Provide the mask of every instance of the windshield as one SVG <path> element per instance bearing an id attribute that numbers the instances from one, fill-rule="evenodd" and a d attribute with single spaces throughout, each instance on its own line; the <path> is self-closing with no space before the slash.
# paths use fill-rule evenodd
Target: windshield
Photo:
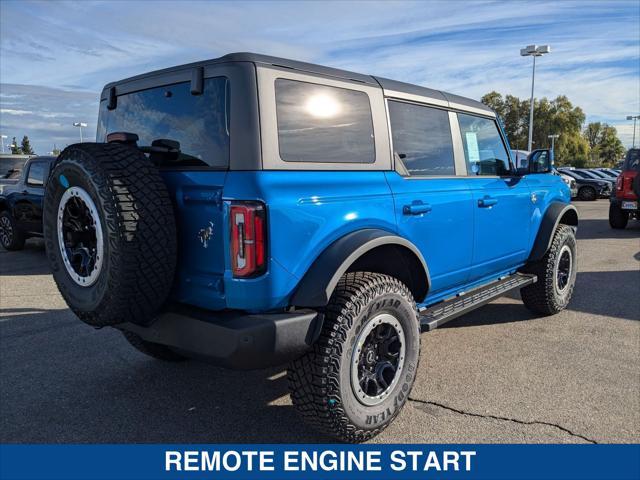
<path id="1" fill-rule="evenodd" d="M 588 175 L 587 174 L 586 172 L 582 171 L 573 170 L 570 174 L 574 176 L 577 176 L 583 178 L 589 179 L 593 179 L 593 177 Z"/>
<path id="2" fill-rule="evenodd" d="M 603 173 L 599 171 L 593 170 L 587 172 L 595 176 L 596 177 L 606 179 L 608 179 L 608 176 Z"/>

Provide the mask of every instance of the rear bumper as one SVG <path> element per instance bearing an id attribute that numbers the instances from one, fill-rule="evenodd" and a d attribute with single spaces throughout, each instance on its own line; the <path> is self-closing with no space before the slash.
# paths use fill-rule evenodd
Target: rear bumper
<path id="1" fill-rule="evenodd" d="M 296 358 L 308 351 L 318 335 L 322 321 L 322 316 L 313 310 L 298 310 L 293 312 L 255 315 L 236 312 L 213 312 L 180 305 L 164 312 L 149 326 L 145 327 L 129 323 L 121 324 L 117 328 L 135 333 L 147 341 L 169 346 L 181 353 L 221 366 L 234 369 L 254 369 L 280 365 Z"/>
<path id="2" fill-rule="evenodd" d="M 639 208 L 633 209 L 626 209 L 624 210 L 631 213 L 635 213 L 636 215 L 640 215 L 640 199 L 633 200 L 631 199 L 624 199 L 618 198 L 615 196 L 611 196 L 610 198 L 610 202 L 614 207 L 618 207 L 621 208 L 622 206 L 622 202 L 625 201 L 629 201 L 636 202 L 637 207 Z"/>

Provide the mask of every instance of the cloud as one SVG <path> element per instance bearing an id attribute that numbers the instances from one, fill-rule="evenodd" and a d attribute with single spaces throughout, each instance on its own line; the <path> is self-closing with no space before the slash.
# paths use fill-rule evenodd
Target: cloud
<path id="1" fill-rule="evenodd" d="M 70 90 L 39 86 L 16 84 L 2 84 L 0 98 L 0 131 L 11 139 L 14 135 L 19 142 L 24 135 L 29 136 L 33 149 L 39 154 L 45 154 L 54 148 L 54 144 L 59 148 L 78 141 L 79 131 L 71 124 L 75 121 L 86 121 L 89 125 L 83 132 L 84 137 L 88 140 L 94 139 L 98 104 L 98 93 L 79 90 Z M 11 108 L 7 108 L 9 102 Z"/>
<path id="2" fill-rule="evenodd" d="M 33 112 L 28 110 L 20 110 L 12 109 L 0 108 L 0 114 L 15 115 L 20 116 L 25 115 L 29 115 L 33 114 Z"/>

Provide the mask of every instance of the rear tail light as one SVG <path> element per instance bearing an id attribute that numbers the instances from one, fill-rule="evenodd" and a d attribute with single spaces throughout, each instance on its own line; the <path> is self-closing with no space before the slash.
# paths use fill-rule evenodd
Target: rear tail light
<path id="1" fill-rule="evenodd" d="M 261 275 L 266 269 L 266 213 L 264 205 L 256 202 L 237 202 L 231 204 L 230 211 L 231 251 L 231 264 L 234 277 L 246 278 Z"/>
<path id="2" fill-rule="evenodd" d="M 633 200 L 637 199 L 637 196 L 633 190 L 633 184 L 634 178 L 637 174 L 637 172 L 631 171 L 627 171 L 622 173 L 617 177 L 616 182 L 616 197 L 623 198 Z"/>

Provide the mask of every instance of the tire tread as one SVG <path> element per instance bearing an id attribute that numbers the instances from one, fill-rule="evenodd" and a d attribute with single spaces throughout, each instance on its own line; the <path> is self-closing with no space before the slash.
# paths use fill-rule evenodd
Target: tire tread
<path id="1" fill-rule="evenodd" d="M 347 333 L 361 310 L 375 296 L 392 291 L 400 294 L 412 303 L 416 312 L 414 299 L 408 288 L 401 282 L 395 278 L 382 274 L 366 272 L 352 272 L 344 275 L 338 283 L 326 308 L 324 322 L 320 336 L 313 346 L 313 350 L 291 363 L 288 369 L 288 384 L 293 405 L 305 420 L 317 430 L 349 443 L 365 441 L 377 435 L 388 426 L 399 412 L 400 408 L 380 427 L 372 429 L 362 429 L 352 424 L 342 408 L 339 396 L 340 379 L 339 375 L 342 351 L 347 339 Z"/>

